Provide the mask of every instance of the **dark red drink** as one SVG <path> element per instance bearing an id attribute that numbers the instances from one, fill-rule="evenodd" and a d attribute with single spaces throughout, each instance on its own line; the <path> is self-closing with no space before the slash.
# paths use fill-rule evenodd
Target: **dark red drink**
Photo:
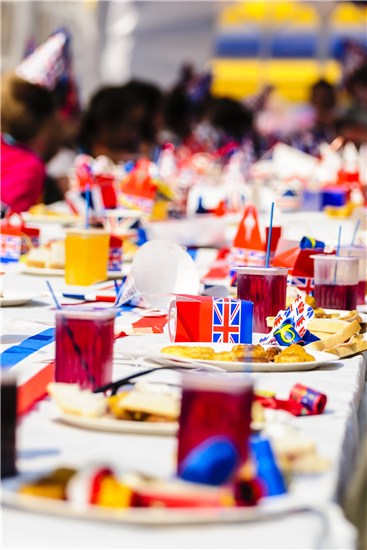
<path id="1" fill-rule="evenodd" d="M 76 383 L 84 389 L 88 388 L 92 389 L 106 384 L 112 381 L 112 367 L 114 332 L 114 324 L 115 310 L 111 309 L 106 310 L 68 310 L 64 309 L 56 313 L 56 351 L 55 382 Z"/>
<path id="2" fill-rule="evenodd" d="M 346 310 L 353 310 L 357 307 L 358 289 L 358 284 L 352 285 L 317 284 L 315 284 L 314 295 L 318 307 L 331 309 Z"/>
<path id="3" fill-rule="evenodd" d="M 253 310 L 253 331 L 260 333 L 268 333 L 272 330 L 267 325 L 266 318 L 270 316 L 276 316 L 280 310 L 285 310 L 286 302 L 287 275 L 288 270 L 280 268 L 271 268 L 245 267 L 243 268 L 238 268 L 237 289 L 237 295 L 238 299 L 251 301 L 254 305 Z"/>
<path id="4" fill-rule="evenodd" d="M 8 374 L 2 375 L 1 388 L 1 477 L 8 477 L 16 475 L 16 417 L 17 389 L 15 379 L 10 378 Z"/>
<path id="5" fill-rule="evenodd" d="M 217 377 L 194 375 L 190 375 L 184 378 L 180 421 L 178 453 L 178 468 L 191 451 L 207 440 L 216 436 L 226 437 L 237 450 L 239 464 L 246 460 L 248 440 L 250 429 L 251 408 L 252 400 L 252 384 L 245 378 L 235 381 Z"/>
<path id="6" fill-rule="evenodd" d="M 357 304 L 359 305 L 363 305 L 365 304 L 366 288 L 366 281 L 364 280 L 360 280 L 358 284 L 358 293 Z"/>

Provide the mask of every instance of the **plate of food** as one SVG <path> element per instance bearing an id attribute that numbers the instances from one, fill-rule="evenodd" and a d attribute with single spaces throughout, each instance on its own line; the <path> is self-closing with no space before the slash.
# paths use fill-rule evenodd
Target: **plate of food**
<path id="1" fill-rule="evenodd" d="M 25 256 L 20 263 L 20 271 L 24 274 L 40 276 L 65 276 L 65 244 L 61 241 L 52 241 L 43 247 L 32 248 Z M 131 263 L 124 263 L 122 267 L 121 271 L 107 271 L 107 279 L 122 279 L 131 271 Z"/>
<path id="2" fill-rule="evenodd" d="M 32 248 L 24 257 L 20 263 L 20 271 L 25 274 L 47 276 L 64 276 L 65 272 L 64 265 L 65 267 L 65 246 L 63 241 L 52 241 L 46 246 Z"/>
<path id="3" fill-rule="evenodd" d="M 41 298 L 46 295 L 41 293 L 16 290 L 5 290 L 0 297 L 0 307 L 11 307 L 23 305 L 31 301 L 36 299 Z"/>
<path id="4" fill-rule="evenodd" d="M 132 386 L 125 386 L 123 391 L 112 396 L 108 396 L 99 393 L 95 394 L 88 390 L 82 390 L 75 384 L 50 383 L 47 390 L 57 405 L 58 409 L 56 420 L 79 428 L 97 431 L 102 431 L 148 435 L 173 436 L 177 435 L 181 403 L 181 385 L 141 381 Z M 254 401 L 251 413 L 251 429 L 258 432 L 264 425 L 264 417 L 261 407 Z"/>
<path id="5" fill-rule="evenodd" d="M 346 358 L 367 350 L 367 343 L 365 335 L 367 326 L 366 322 L 366 316 L 355 311 L 348 312 L 331 310 L 324 310 L 320 317 L 316 317 L 311 320 L 308 326 L 308 330 L 319 339 L 305 347 L 311 355 L 316 351 L 332 354 L 339 358 Z M 273 327 L 275 318 L 267 317 L 268 326 Z"/>
<path id="6" fill-rule="evenodd" d="M 151 346 L 144 351 L 144 356 L 166 366 L 189 366 L 196 367 L 200 364 L 216 366 L 229 372 L 277 372 L 310 370 L 327 363 L 334 362 L 339 359 L 334 355 L 320 351 L 307 352 L 305 348 L 294 344 L 286 348 L 267 346 L 244 344 L 237 345 L 213 343 L 185 343 L 185 345 L 173 344 L 166 346 L 159 345 Z"/>
<path id="7" fill-rule="evenodd" d="M 43 204 L 39 204 L 30 208 L 29 212 L 22 212 L 21 216 L 24 222 L 46 224 L 56 224 L 54 223 L 67 224 L 83 221 L 84 217 L 80 215 L 66 211 L 63 205 L 57 204 L 56 210 L 55 208 L 56 204 L 48 206 Z"/>
<path id="8" fill-rule="evenodd" d="M 84 429 L 103 431 L 152 435 L 164 435 L 171 436 L 176 435 L 178 428 L 178 418 L 180 413 L 181 395 L 179 388 L 175 389 L 165 384 L 154 384 L 146 382 L 139 382 L 129 391 L 125 391 L 109 397 L 102 394 L 94 394 L 89 390 L 81 390 L 77 384 L 50 383 L 47 390 L 58 406 L 60 412 L 56 419 L 71 425 Z"/>
<path id="9" fill-rule="evenodd" d="M 20 272 L 24 274 L 39 276 L 56 276 L 65 277 L 65 269 L 62 269 L 50 267 L 40 267 L 30 266 L 25 263 L 21 262 Z M 127 276 L 131 269 L 131 264 L 124 264 L 122 270 L 118 272 L 116 271 L 107 271 L 107 280 L 117 280 L 122 279 Z"/>
<path id="10" fill-rule="evenodd" d="M 20 272 L 23 274 L 39 276 L 57 276 L 64 277 L 65 273 L 64 269 L 51 268 L 47 267 L 42 268 L 42 267 L 29 266 L 24 263 L 21 263 Z"/>
<path id="11" fill-rule="evenodd" d="M 273 497 L 260 497 L 259 490 L 243 497 L 236 493 L 234 485 L 214 486 L 192 483 L 176 478 L 165 479 L 152 477 L 131 472 L 121 476 L 116 474 L 110 467 L 100 466 L 92 466 L 76 469 L 67 466 L 37 474 L 20 473 L 16 476 L 2 480 L 2 504 L 10 507 L 58 516 L 133 525 L 159 525 L 164 526 L 200 524 L 239 523 L 259 520 L 274 519 L 290 512 L 309 510 L 309 505 L 291 493 Z M 243 498 L 252 498 L 249 506 Z"/>

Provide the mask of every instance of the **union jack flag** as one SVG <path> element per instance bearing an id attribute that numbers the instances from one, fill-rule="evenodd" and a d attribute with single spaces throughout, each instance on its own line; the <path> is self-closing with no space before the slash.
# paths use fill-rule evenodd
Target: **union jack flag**
<path id="1" fill-rule="evenodd" d="M 298 277 L 290 275 L 288 275 L 288 280 L 287 282 L 289 286 L 295 286 L 300 290 L 304 291 L 308 294 L 310 294 L 314 289 L 314 278 L 308 277 Z"/>
<path id="2" fill-rule="evenodd" d="M 154 200 L 152 199 L 136 195 L 125 194 L 121 199 L 122 203 L 123 204 L 133 208 L 136 208 L 146 213 L 151 213 L 154 205 Z"/>
<path id="3" fill-rule="evenodd" d="M 22 239 L 21 244 L 21 255 L 25 254 L 30 251 L 29 250 L 28 242 L 24 239 Z M 33 246 L 33 247 L 37 248 L 39 245 L 39 237 L 37 236 L 30 236 L 29 238 Z"/>
<path id="4" fill-rule="evenodd" d="M 213 302 L 213 330 L 212 341 L 219 343 L 232 343 L 237 344 L 239 343 L 241 319 L 241 305 L 239 301 L 233 300 L 224 301 L 223 299 L 215 299 Z"/>
<path id="5" fill-rule="evenodd" d="M 1 246 L 1 259 L 9 261 L 18 261 L 20 256 L 21 248 L 21 237 L 16 235 L 0 234 Z"/>
<path id="6" fill-rule="evenodd" d="M 263 251 L 248 249 L 237 248 L 233 247 L 231 250 L 231 257 L 232 263 L 239 265 L 241 262 L 243 266 L 244 265 L 259 266 L 264 266 L 266 262 L 266 255 L 265 251 Z M 273 254 L 270 255 L 271 259 L 272 259 Z"/>
<path id="7" fill-rule="evenodd" d="M 120 272 L 122 269 L 122 248 L 120 247 L 110 247 L 109 252 L 108 271 Z"/>

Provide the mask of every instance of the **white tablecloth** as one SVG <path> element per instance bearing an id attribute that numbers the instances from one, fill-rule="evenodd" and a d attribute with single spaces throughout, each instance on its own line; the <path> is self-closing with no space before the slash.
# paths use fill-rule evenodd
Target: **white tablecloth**
<path id="1" fill-rule="evenodd" d="M 59 518 L 4 507 L 2 511 L 2 540 L 3 548 L 175 548 L 319 548 L 355 549 L 355 530 L 344 517 L 338 503 L 343 496 L 354 469 L 358 448 L 358 410 L 363 390 L 366 370 L 366 359 L 362 355 L 308 372 L 282 373 L 261 373 L 251 374 L 257 388 L 275 390 L 278 398 L 288 398 L 290 388 L 298 382 L 327 394 L 328 404 L 323 416 L 294 418 L 294 424 L 303 434 L 315 439 L 319 454 L 330 459 L 332 468 L 322 475 L 296 477 L 293 484 L 294 492 L 322 507 L 323 516 L 312 512 L 296 513 L 278 520 L 246 524 L 167 528 L 141 528 Z M 18 429 L 18 468 L 23 471 L 41 472 L 63 464 L 82 465 L 86 462 L 109 463 L 120 471 L 134 469 L 157 475 L 166 475 L 175 471 L 176 439 L 169 437 L 156 437 L 88 432 L 52 421 L 53 408 L 49 402 L 42 402 L 37 409 L 24 417 Z M 28 323 L 23 326 L 20 334 L 11 336 L 18 319 L 49 324 L 53 322 L 50 297 L 45 297 L 40 301 L 23 307 L 2 309 L 5 348 L 26 337 Z M 45 290 L 44 278 L 16 274 L 17 266 L 5 266 L 4 289 Z M 142 337 L 129 337 L 118 341 L 115 347 L 117 353 L 138 347 L 144 354 L 144 347 L 154 342 L 168 342 L 167 335 L 151 335 Z M 134 369 L 120 364 L 114 366 L 114 379 L 118 378 Z M 65 286 L 62 278 L 52 278 L 54 288 L 59 291 Z"/>

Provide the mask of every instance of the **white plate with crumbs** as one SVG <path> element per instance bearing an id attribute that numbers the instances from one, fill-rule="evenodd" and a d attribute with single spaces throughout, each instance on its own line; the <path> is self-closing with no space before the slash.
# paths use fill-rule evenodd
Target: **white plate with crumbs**
<path id="1" fill-rule="evenodd" d="M 338 361 L 338 357 L 332 354 L 313 350 L 308 353 L 316 359 L 312 361 L 293 363 L 256 362 L 243 360 L 239 361 L 223 361 L 185 358 L 160 352 L 163 348 L 168 347 L 161 344 L 155 344 L 144 349 L 144 357 L 151 359 L 163 365 L 176 367 L 181 365 L 187 368 L 196 368 L 200 365 L 208 365 L 218 367 L 228 372 L 287 372 L 311 370 L 320 366 Z M 211 347 L 217 353 L 225 351 L 227 352 L 232 350 L 233 344 L 198 343 L 171 344 L 168 346 Z M 137 352 L 141 357 L 141 351 Z M 266 348 L 271 346 L 265 346 Z"/>

